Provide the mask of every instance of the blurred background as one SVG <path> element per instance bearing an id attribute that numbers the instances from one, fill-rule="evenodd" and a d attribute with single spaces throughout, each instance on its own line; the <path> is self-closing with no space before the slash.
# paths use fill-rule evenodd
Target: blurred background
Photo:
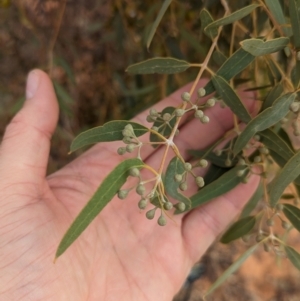
<path id="1" fill-rule="evenodd" d="M 196 77 L 195 68 L 190 68 L 186 72 L 174 75 L 129 75 L 125 71 L 129 65 L 155 56 L 170 56 L 196 63 L 202 62 L 210 45 L 210 41 L 202 34 L 199 13 L 202 7 L 206 7 L 216 18 L 221 16 L 224 12 L 219 0 L 205 0 L 173 1 L 159 26 L 149 50 L 145 47 L 147 34 L 161 6 L 162 1 L 113 0 L 0 0 L 0 136 L 2 136 L 6 125 L 12 117 L 20 108 L 24 100 L 24 89 L 27 73 L 34 68 L 43 69 L 51 75 L 60 106 L 60 114 L 59 123 L 53 139 L 48 172 L 50 173 L 65 165 L 80 153 L 68 155 L 69 146 L 74 137 L 84 130 L 101 125 L 105 122 L 114 119 L 128 119 L 150 106 Z M 245 301 L 300 301 L 299 274 L 284 257 L 276 266 L 275 255 L 266 253 L 261 250 L 251 257 L 237 273 L 231 277 L 212 296 L 207 298 L 208 301 L 238 300 Z M 201 300 L 201 295 L 248 246 L 244 242 L 239 241 L 229 245 L 214 244 L 196 267 L 174 300 L 179 301 Z M 228 51 L 231 30 L 224 30 L 219 45 L 224 52 Z M 230 6 L 235 10 L 250 3 L 246 0 L 236 1 L 230 0 Z M 251 30 L 251 24 L 244 20 L 246 26 Z M 218 66 L 217 56 L 214 63 Z"/>

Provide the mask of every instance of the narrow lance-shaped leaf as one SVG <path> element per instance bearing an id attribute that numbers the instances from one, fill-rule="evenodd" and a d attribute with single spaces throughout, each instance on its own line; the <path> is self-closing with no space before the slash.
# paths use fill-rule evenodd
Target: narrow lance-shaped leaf
<path id="1" fill-rule="evenodd" d="M 213 53 L 212 57 L 216 64 L 220 66 L 224 64 L 228 58 L 221 52 L 217 50 Z"/>
<path id="2" fill-rule="evenodd" d="M 249 14 L 256 8 L 260 5 L 257 4 L 252 4 L 250 5 L 245 7 L 241 9 L 236 11 L 229 15 L 215 21 L 210 24 L 205 28 L 205 33 L 213 28 L 216 28 L 220 26 L 224 26 L 225 25 L 230 24 L 243 18 Z"/>
<path id="3" fill-rule="evenodd" d="M 219 28 L 215 27 L 211 29 L 206 30 L 208 31 L 204 31 L 204 27 L 205 28 L 214 21 L 214 20 L 208 11 L 204 8 L 205 9 L 202 9 L 200 13 L 201 27 L 204 32 L 208 37 L 212 39 L 216 37 L 218 34 L 218 29 Z"/>
<path id="4" fill-rule="evenodd" d="M 284 204 L 283 211 L 283 212 L 288 219 L 295 228 L 296 229 L 300 232 L 300 210 L 299 208 L 294 206 L 290 204 Z"/>
<path id="5" fill-rule="evenodd" d="M 233 113 L 237 115 L 241 121 L 247 123 L 251 120 L 251 116 L 238 96 L 227 81 L 223 78 L 220 76 L 216 75 L 212 77 L 213 86 L 214 85 L 218 93 L 222 98 L 226 105 L 229 106 Z"/>
<path id="6" fill-rule="evenodd" d="M 213 292 L 216 289 L 225 281 L 227 280 L 229 276 L 239 269 L 239 268 L 254 251 L 255 251 L 259 244 L 256 244 L 250 248 L 237 259 L 221 276 L 213 283 L 205 294 L 205 296 L 207 296 Z"/>
<path id="7" fill-rule="evenodd" d="M 105 142 L 118 141 L 123 139 L 124 137 L 122 133 L 126 125 L 131 124 L 133 128 L 134 132 L 137 137 L 143 135 L 150 130 L 146 127 L 137 123 L 129 121 L 120 120 L 118 121 L 111 121 L 106 123 L 102 126 L 96 127 L 81 133 L 74 139 L 71 145 L 70 152 L 72 152 L 82 147 L 100 142 Z"/>
<path id="8" fill-rule="evenodd" d="M 300 254 L 293 248 L 289 246 L 284 246 L 285 251 L 287 256 L 293 265 L 299 270 L 300 270 Z"/>
<path id="9" fill-rule="evenodd" d="M 179 192 L 178 191 L 180 183 L 175 181 L 175 177 L 176 173 L 182 175 L 185 170 L 184 166 L 182 162 L 178 157 L 174 157 L 170 162 L 167 168 L 166 173 L 164 180 L 165 188 L 168 194 L 169 195 L 180 202 L 183 202 L 186 206 L 188 210 L 191 206 L 191 201 L 190 199 Z"/>
<path id="10" fill-rule="evenodd" d="M 254 210 L 258 203 L 262 198 L 264 193 L 264 191 L 262 183 L 260 183 L 257 189 L 253 195 L 247 203 L 241 213 L 240 218 L 243 218 L 248 216 Z"/>
<path id="11" fill-rule="evenodd" d="M 287 46 L 289 42 L 289 38 L 285 37 L 280 37 L 278 38 L 266 41 L 260 40 L 262 39 L 248 39 L 244 40 L 240 43 L 243 49 L 248 52 L 255 56 L 260 56 L 276 52 L 283 49 L 283 48 Z"/>
<path id="12" fill-rule="evenodd" d="M 284 191 L 287 186 L 297 178 L 300 174 L 300 151 L 293 156 L 279 172 L 278 174 L 272 182 L 270 186 L 270 202 L 272 207 L 274 207 L 277 203 Z"/>
<path id="13" fill-rule="evenodd" d="M 127 72 L 137 74 L 152 74 L 156 73 L 161 74 L 171 74 L 183 72 L 189 68 L 190 67 L 190 63 L 186 62 L 186 61 L 168 57 L 162 58 L 164 57 L 156 57 L 158 58 L 154 58 L 143 61 L 129 66 L 126 70 Z"/>
<path id="14" fill-rule="evenodd" d="M 289 0 L 289 11 L 291 22 L 293 34 L 294 44 L 296 49 L 299 50 L 300 46 L 300 0 Z"/>
<path id="15" fill-rule="evenodd" d="M 268 8 L 274 17 L 277 22 L 281 25 L 282 29 L 286 36 L 291 36 L 292 34 L 291 30 L 287 25 L 287 24 L 282 8 L 279 0 L 265 0 L 265 2 Z"/>
<path id="16" fill-rule="evenodd" d="M 234 52 L 232 56 L 229 57 L 216 73 L 216 75 L 217 75 L 223 78 L 227 81 L 234 77 L 246 68 L 255 58 L 256 57 L 246 51 L 241 48 L 240 48 L 235 52 Z M 215 91 L 215 88 L 212 82 L 212 80 L 211 80 L 206 84 L 205 88 L 206 94 L 207 95 Z"/>
<path id="17" fill-rule="evenodd" d="M 263 103 L 262 107 L 262 111 L 269 107 L 271 107 L 273 103 L 277 98 L 281 96 L 284 91 L 284 89 L 281 83 L 273 87 L 269 92 L 266 98 Z"/>
<path id="18" fill-rule="evenodd" d="M 235 187 L 240 183 L 241 183 L 241 177 L 237 177 L 237 171 L 247 168 L 244 166 L 236 166 L 224 174 L 216 180 L 210 184 L 209 185 L 205 185 L 201 190 L 191 197 L 192 204 L 192 208 L 196 208 L 196 207 L 205 203 L 229 191 Z"/>
<path id="19" fill-rule="evenodd" d="M 151 28 L 148 36 L 146 45 L 149 50 L 149 48 L 151 43 L 158 26 L 162 19 L 165 13 L 172 1 L 173 0 L 165 0 L 162 5 L 160 10 Z"/>
<path id="20" fill-rule="evenodd" d="M 70 227 L 64 235 L 60 243 L 56 252 L 55 258 L 57 258 L 64 253 L 67 249 L 79 236 L 88 226 L 101 211 L 111 200 L 114 197 L 125 182 L 129 174 L 129 169 L 135 167 L 142 168 L 144 164 L 141 160 L 135 158 L 133 159 L 128 159 L 119 164 L 103 181 L 95 193 L 73 222 Z"/>
<path id="21" fill-rule="evenodd" d="M 249 122 L 243 132 L 239 135 L 233 148 L 233 152 L 236 154 L 240 152 L 254 135 L 259 131 L 262 131 L 266 129 L 280 121 L 289 111 L 289 107 L 296 97 L 296 93 L 287 93 L 276 100 L 271 107 L 268 108 L 259 114 Z"/>
<path id="22" fill-rule="evenodd" d="M 205 185 L 208 185 L 215 181 L 224 174 L 228 172 L 233 167 L 227 168 L 229 167 L 221 167 L 214 164 L 211 164 L 208 169 L 206 175 L 205 173 L 204 179 Z"/>
<path id="23" fill-rule="evenodd" d="M 234 223 L 225 233 L 220 240 L 222 243 L 226 244 L 243 236 L 250 232 L 253 228 L 256 222 L 256 220 L 255 216 L 248 216 L 246 217 L 241 219 Z"/>

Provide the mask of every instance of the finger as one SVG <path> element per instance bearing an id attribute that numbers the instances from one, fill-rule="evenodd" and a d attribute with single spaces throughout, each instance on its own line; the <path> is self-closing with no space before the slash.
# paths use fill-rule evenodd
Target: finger
<path id="1" fill-rule="evenodd" d="M 29 73 L 26 88 L 26 100 L 22 108 L 15 116 L 7 127 L 4 135 L 0 150 L 0 167 L 4 172 L 6 179 L 13 177 L 14 181 L 21 180 L 31 181 L 45 176 L 49 156 L 50 144 L 50 140 L 57 123 L 58 117 L 58 105 L 52 84 L 47 74 L 39 70 L 34 70 Z"/>
<path id="2" fill-rule="evenodd" d="M 183 218 L 182 228 L 182 232 L 187 248 L 190 252 L 191 259 L 195 262 L 207 249 L 216 238 L 229 224 L 240 211 L 249 199 L 256 189 L 259 182 L 259 177 L 252 175 L 247 184 L 239 184 L 236 188 L 200 207 L 193 210 Z"/>

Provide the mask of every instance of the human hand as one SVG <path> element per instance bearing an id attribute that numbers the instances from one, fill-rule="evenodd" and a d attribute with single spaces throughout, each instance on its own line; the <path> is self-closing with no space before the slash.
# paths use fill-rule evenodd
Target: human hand
<path id="1" fill-rule="evenodd" d="M 156 222 L 147 220 L 143 214 L 139 214 L 137 206 L 138 196 L 133 196 L 123 201 L 116 199 L 110 202 L 86 230 L 54 265 L 53 261 L 56 249 L 63 235 L 74 219 L 90 198 L 109 171 L 123 159 L 115 152 L 119 143 L 100 144 L 93 147 L 77 159 L 52 175 L 45 177 L 50 147 L 50 140 L 58 119 L 58 106 L 51 82 L 44 72 L 36 70 L 30 76 L 27 86 L 27 99 L 24 106 L 7 127 L 0 149 L 0 300 L 44 300 L 70 300 L 75 301 L 90 300 L 131 300 L 171 300 L 180 287 L 192 266 L 241 209 L 255 189 L 258 183 L 258 177 L 252 176 L 247 184 L 241 184 L 226 194 L 186 214 L 175 216 L 176 224 L 170 221 L 166 227 L 159 227 Z M 181 129 L 181 140 L 179 146 L 182 150 L 199 147 L 200 140 L 203 148 L 210 144 L 232 127 L 233 118 L 229 110 L 215 107 L 205 112 L 211 120 L 205 131 L 192 131 L 195 120 L 186 123 Z M 164 100 L 155 106 L 158 110 L 169 105 L 176 106 L 185 87 Z M 144 154 L 143 159 L 148 164 L 154 164 L 160 150 L 149 149 Z M 144 124 L 146 112 L 137 116 L 135 120 Z M 187 158 L 188 154 L 183 150 L 182 154 Z M 248 107 L 253 102 L 248 100 Z M 244 98 L 250 97 L 244 93 Z"/>

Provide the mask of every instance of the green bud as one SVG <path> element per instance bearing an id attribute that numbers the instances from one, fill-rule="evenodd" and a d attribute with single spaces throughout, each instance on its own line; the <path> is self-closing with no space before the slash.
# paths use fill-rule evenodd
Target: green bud
<path id="1" fill-rule="evenodd" d="M 167 210 L 171 210 L 173 208 L 173 204 L 171 202 L 168 202 L 164 203 L 164 209 Z"/>
<path id="2" fill-rule="evenodd" d="M 155 126 L 154 125 L 151 129 L 154 131 L 158 132 L 159 130 L 159 128 Z"/>
<path id="3" fill-rule="evenodd" d="M 249 235 L 244 235 L 243 237 L 242 235 L 242 240 L 246 243 L 250 241 L 250 237 L 252 236 Z"/>
<path id="4" fill-rule="evenodd" d="M 236 174 L 237 174 L 238 177 L 242 177 L 244 175 L 245 171 L 244 169 L 242 170 L 238 170 Z"/>
<path id="5" fill-rule="evenodd" d="M 191 171 L 192 169 L 192 165 L 190 163 L 186 162 L 185 164 L 184 162 L 184 169 L 187 171 Z"/>
<path id="6" fill-rule="evenodd" d="M 209 107 L 213 107 L 214 106 L 216 102 L 214 98 L 212 98 L 208 99 L 208 101 L 206 103 L 207 106 Z"/>
<path id="7" fill-rule="evenodd" d="M 202 97 L 206 95 L 206 90 L 203 88 L 199 88 L 197 92 L 198 96 L 198 97 Z"/>
<path id="8" fill-rule="evenodd" d="M 175 206 L 175 208 L 179 210 L 181 212 L 185 211 L 186 205 L 184 203 L 180 202 L 181 203 L 177 203 Z"/>
<path id="9" fill-rule="evenodd" d="M 258 149 L 261 154 L 265 154 L 265 155 L 269 154 L 269 150 L 265 147 L 261 147 Z"/>
<path id="10" fill-rule="evenodd" d="M 249 180 L 247 177 L 244 178 L 240 181 L 245 184 L 247 184 Z"/>
<path id="11" fill-rule="evenodd" d="M 282 205 L 284 204 L 278 203 L 276 206 L 276 210 L 278 211 L 282 211 L 284 206 Z"/>
<path id="12" fill-rule="evenodd" d="M 176 129 L 175 134 L 175 136 L 178 136 L 179 135 L 179 131 L 180 130 Z"/>
<path id="13" fill-rule="evenodd" d="M 180 190 L 184 191 L 187 190 L 187 184 L 185 181 L 183 184 L 182 182 L 179 186 Z"/>
<path id="14" fill-rule="evenodd" d="M 294 135 L 296 136 L 300 136 L 300 130 L 299 129 L 295 129 L 293 132 Z"/>
<path id="15" fill-rule="evenodd" d="M 238 165 L 242 166 L 245 165 L 246 165 L 246 163 L 244 159 L 240 158 L 238 161 Z"/>
<path id="16" fill-rule="evenodd" d="M 153 116 L 148 115 L 146 118 L 146 121 L 150 123 L 154 122 L 155 120 L 156 122 L 156 118 L 151 117 Z"/>
<path id="17" fill-rule="evenodd" d="M 154 208 L 146 212 L 146 218 L 151 220 L 152 219 L 154 218 L 155 214 L 157 208 Z"/>
<path id="18" fill-rule="evenodd" d="M 293 112 L 295 113 L 299 111 L 300 106 L 298 102 L 294 102 L 290 105 L 289 109 Z"/>
<path id="19" fill-rule="evenodd" d="M 122 135 L 125 137 L 132 137 L 133 136 L 133 132 L 127 129 L 123 129 L 125 130 L 122 130 Z"/>
<path id="20" fill-rule="evenodd" d="M 204 112 L 201 110 L 196 110 L 194 116 L 196 118 L 200 119 L 204 116 Z"/>
<path id="21" fill-rule="evenodd" d="M 203 124 L 209 123 L 210 120 L 208 116 L 204 115 L 200 120 Z"/>
<path id="22" fill-rule="evenodd" d="M 132 141 L 130 137 L 127 136 L 123 138 L 123 142 L 126 144 L 128 144 L 132 143 Z"/>
<path id="23" fill-rule="evenodd" d="M 169 113 L 165 113 L 165 115 L 164 113 L 162 117 L 164 121 L 169 121 L 171 118 L 171 114 Z"/>
<path id="24" fill-rule="evenodd" d="M 255 156 L 253 160 L 254 163 L 260 163 L 262 161 L 260 156 Z"/>
<path id="25" fill-rule="evenodd" d="M 183 92 L 181 96 L 181 97 L 183 101 L 189 101 L 190 99 L 190 94 L 187 92 Z"/>
<path id="26" fill-rule="evenodd" d="M 253 140 L 260 141 L 261 137 L 259 135 L 255 135 L 253 138 L 255 139 Z"/>
<path id="27" fill-rule="evenodd" d="M 126 152 L 126 148 L 124 147 L 119 147 L 117 151 L 118 154 L 120 155 L 124 155 Z"/>
<path id="28" fill-rule="evenodd" d="M 258 234 L 256 237 L 256 242 L 258 242 L 262 241 L 265 237 L 263 234 Z"/>
<path id="29" fill-rule="evenodd" d="M 209 162 L 205 159 L 200 159 L 199 162 L 199 166 L 203 168 L 207 167 L 208 163 Z"/>
<path id="30" fill-rule="evenodd" d="M 217 156 L 221 156 L 222 154 L 222 150 L 216 150 L 214 151 L 216 155 Z"/>
<path id="31" fill-rule="evenodd" d="M 174 179 L 176 182 L 181 182 L 183 178 L 184 177 L 180 174 L 175 174 Z"/>
<path id="32" fill-rule="evenodd" d="M 148 203 L 148 200 L 143 198 L 139 201 L 138 205 L 139 209 L 143 210 L 147 207 Z"/>
<path id="33" fill-rule="evenodd" d="M 138 184 L 136 188 L 136 190 L 137 194 L 142 195 L 145 193 L 145 189 L 146 190 L 144 185 L 142 184 Z"/>
<path id="34" fill-rule="evenodd" d="M 165 226 L 167 224 L 167 220 L 166 219 L 162 214 L 158 219 L 157 223 L 158 221 L 158 225 L 163 226 Z"/>
<path id="35" fill-rule="evenodd" d="M 224 163 L 225 163 L 225 166 L 230 167 L 232 165 L 232 161 L 228 158 L 227 158 Z"/>
<path id="36" fill-rule="evenodd" d="M 118 198 L 121 199 L 125 199 L 127 196 L 129 192 L 129 190 L 119 190 L 118 193 Z"/>
<path id="37" fill-rule="evenodd" d="M 180 109 L 176 109 L 175 112 L 175 116 L 180 117 L 184 115 L 185 111 L 186 110 Z"/>
<path id="38" fill-rule="evenodd" d="M 288 230 L 290 228 L 290 224 L 288 222 L 284 221 L 282 221 L 282 225 L 281 223 L 282 228 Z"/>
<path id="39" fill-rule="evenodd" d="M 133 144 L 129 144 L 126 146 L 126 150 L 128 153 L 132 153 L 134 151 L 135 147 L 135 145 Z"/>
<path id="40" fill-rule="evenodd" d="M 198 187 L 203 187 L 205 184 L 203 177 L 198 176 L 197 178 L 196 176 L 196 182 Z"/>
<path id="41" fill-rule="evenodd" d="M 138 168 L 134 167 L 135 168 L 130 168 L 129 173 L 130 175 L 134 177 L 138 177 L 140 174 L 140 172 Z"/>
<path id="42" fill-rule="evenodd" d="M 158 113 L 156 109 L 152 108 L 152 110 L 151 108 L 149 112 L 150 116 L 155 117 L 159 116 L 158 115 Z"/>
<path id="43" fill-rule="evenodd" d="M 124 129 L 129 130 L 132 132 L 134 132 L 133 126 L 131 124 L 127 124 L 124 128 Z"/>

